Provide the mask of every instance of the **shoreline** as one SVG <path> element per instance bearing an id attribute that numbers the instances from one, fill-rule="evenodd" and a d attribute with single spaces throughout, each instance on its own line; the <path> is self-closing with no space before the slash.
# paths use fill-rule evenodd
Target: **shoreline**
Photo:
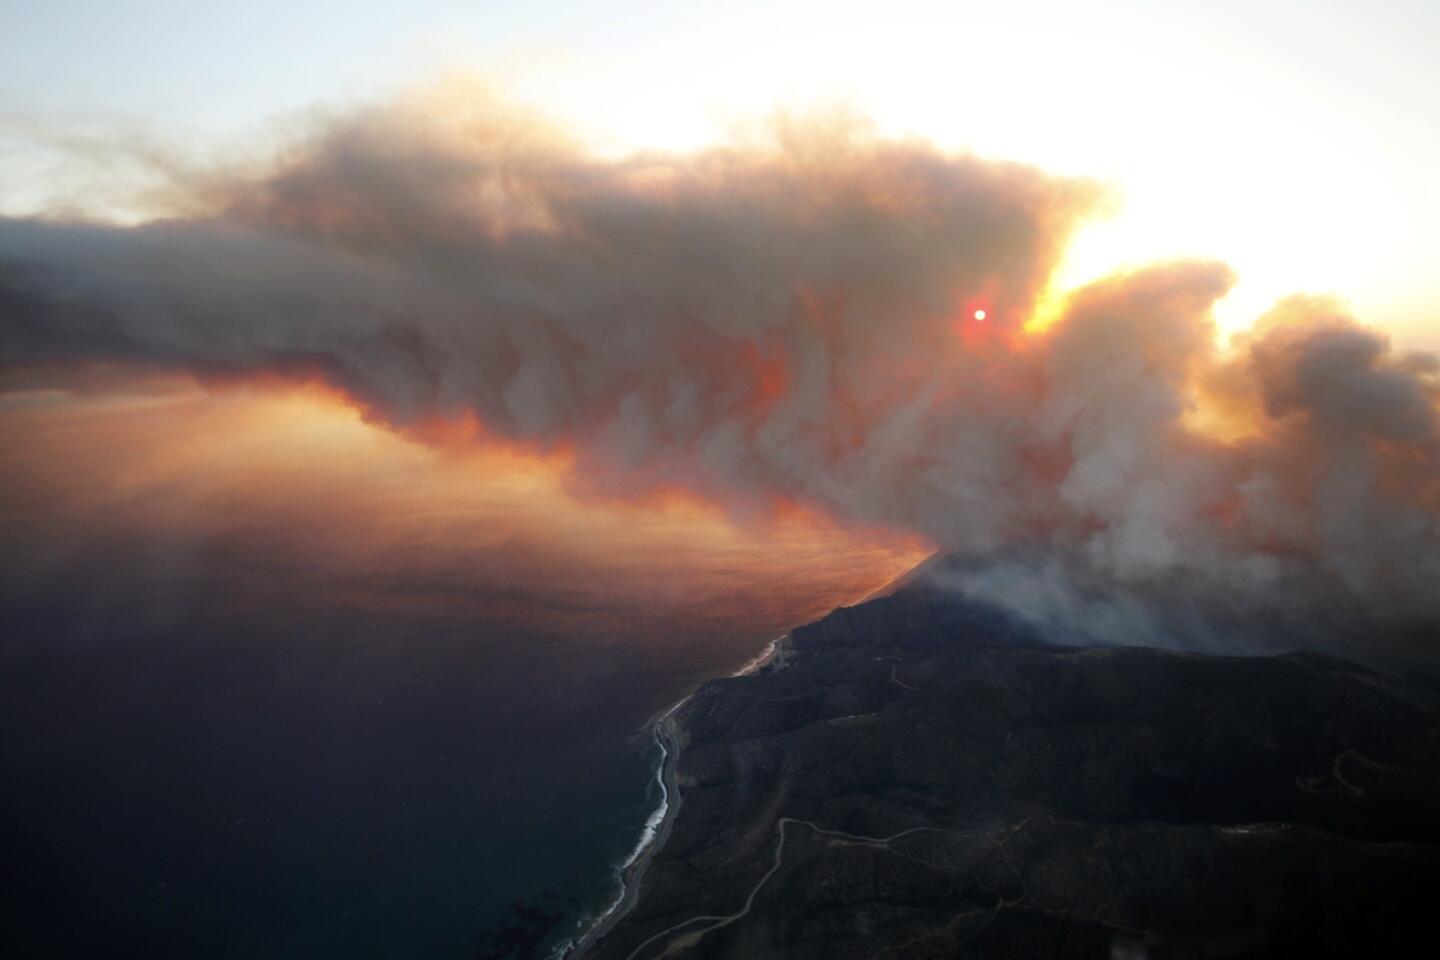
<path id="1" fill-rule="evenodd" d="M 675 769 L 679 751 L 678 739 L 673 724 L 674 716 L 701 688 L 697 689 L 654 717 L 641 730 L 648 729 L 662 752 L 661 762 L 656 774 L 662 790 L 661 803 L 647 820 L 636 848 L 619 868 L 620 894 L 600 916 L 588 922 L 582 919 L 578 924 L 582 932 L 556 947 L 547 960 L 580 960 L 633 909 L 647 865 L 667 840 L 681 801 Z M 792 635 L 788 630 L 772 640 L 753 657 L 727 676 L 733 678 L 756 673 L 773 663 L 780 669 L 784 669 L 793 651 L 786 645 Z M 855 606 L 899 587 L 936 556 L 933 554 L 919 565 L 841 607 Z"/>
<path id="2" fill-rule="evenodd" d="M 633 908 L 645 867 L 667 838 L 680 801 L 674 769 L 678 748 L 670 723 L 676 713 L 693 697 L 693 692 L 658 714 L 646 726 L 663 754 L 656 774 L 662 790 L 660 803 L 647 820 L 635 849 L 619 868 L 620 894 L 601 915 L 588 923 L 582 934 L 559 947 L 551 956 L 552 960 L 579 960 Z"/>
<path id="3" fill-rule="evenodd" d="M 622 887 L 620 895 L 578 938 L 563 945 L 551 957 L 557 960 L 581 960 L 633 907 L 638 896 L 645 869 L 667 840 L 680 806 L 681 800 L 675 769 L 679 753 L 678 731 L 674 723 L 676 713 L 695 696 L 693 692 L 655 716 L 646 726 L 663 754 L 656 774 L 662 790 L 661 803 L 647 820 L 636 848 L 618 870 Z M 788 632 L 774 639 L 756 655 L 728 677 L 752 675 L 780 656 L 783 643 L 789 636 Z"/>
<path id="4" fill-rule="evenodd" d="M 789 636 L 788 632 L 772 640 L 754 657 L 749 660 L 737 670 L 728 676 L 732 678 L 750 675 L 757 672 L 776 659 L 784 642 Z"/>

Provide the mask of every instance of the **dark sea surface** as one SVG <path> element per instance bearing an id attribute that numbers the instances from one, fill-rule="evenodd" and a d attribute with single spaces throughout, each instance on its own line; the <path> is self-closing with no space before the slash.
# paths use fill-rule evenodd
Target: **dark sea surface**
<path id="1" fill-rule="evenodd" d="M 581 908 L 596 909 L 610 896 L 610 866 L 631 848 L 653 800 L 649 744 L 631 737 L 648 715 L 708 677 L 734 669 L 764 642 L 758 635 L 688 638 L 685 623 L 674 623 L 673 644 L 656 637 L 530 635 L 480 624 L 391 616 L 316 618 L 288 626 L 207 616 L 206 582 L 196 581 L 194 599 L 169 629 L 72 645 L 58 642 L 78 630 L 71 610 L 7 608 L 3 710 L 5 934 L 9 955 L 251 957 L 469 957 L 517 898 L 571 919 Z"/>
<path id="2" fill-rule="evenodd" d="M 157 451 L 195 427 L 175 414 L 121 437 L 71 412 L 0 411 L 0 421 L 19 441 L 0 456 L 0 771 L 0 955 L 17 957 L 274 958 L 445 958 L 541 956 L 615 896 L 614 866 L 632 849 L 656 800 L 653 742 L 636 735 L 649 717 L 709 678 L 734 671 L 783 630 L 898 572 L 897 558 L 818 547 L 810 570 L 751 570 L 771 550 L 759 533 L 725 540 L 715 567 L 690 590 L 673 569 L 696 561 L 621 534 L 642 522 L 628 513 L 615 522 L 608 541 L 567 548 L 564 523 L 487 534 L 513 507 L 506 502 L 479 518 L 417 511 L 411 485 L 368 484 L 357 501 L 355 463 L 337 472 L 351 478 L 335 497 L 308 466 L 281 484 L 266 467 L 263 497 L 234 495 L 235 464 L 208 459 L 156 474 Z M 127 452 L 138 443 L 150 468 L 139 470 Z"/>

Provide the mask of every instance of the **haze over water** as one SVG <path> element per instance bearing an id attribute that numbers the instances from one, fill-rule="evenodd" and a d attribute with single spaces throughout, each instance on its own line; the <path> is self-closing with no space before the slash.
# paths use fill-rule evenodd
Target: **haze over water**
<path id="1" fill-rule="evenodd" d="M 142 394 L 10 393 L 0 413 L 9 442 L 0 456 L 0 531 L 8 548 L 0 564 L 1 762 L 8 778 L 0 818 L 6 860 L 7 947 L 24 955 L 267 956 L 467 956 L 517 898 L 572 919 L 613 895 L 611 868 L 633 845 L 653 799 L 648 746 L 632 736 L 648 716 L 707 678 L 733 670 L 778 633 L 889 580 L 923 554 L 919 543 L 841 530 L 803 513 L 752 521 L 674 498 L 629 506 L 578 493 L 563 458 L 419 444 L 371 426 L 327 394 L 287 387 L 204 392 L 181 380 Z"/>

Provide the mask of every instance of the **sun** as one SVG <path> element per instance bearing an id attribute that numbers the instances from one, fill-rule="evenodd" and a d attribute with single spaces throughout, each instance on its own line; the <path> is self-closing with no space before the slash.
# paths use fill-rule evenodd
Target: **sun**
<path id="1" fill-rule="evenodd" d="M 984 321 L 987 315 L 985 310 L 981 309 L 974 311 L 973 317 L 977 321 Z"/>

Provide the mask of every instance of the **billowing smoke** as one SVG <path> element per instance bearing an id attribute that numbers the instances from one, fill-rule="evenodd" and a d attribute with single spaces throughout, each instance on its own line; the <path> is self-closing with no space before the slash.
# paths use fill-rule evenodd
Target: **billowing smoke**
<path id="1" fill-rule="evenodd" d="M 1024 331 L 1071 230 L 1100 196 L 1094 185 L 821 124 L 779 124 L 769 140 L 681 156 L 596 157 L 552 131 L 501 110 L 481 110 L 449 124 L 404 105 L 335 118 L 299 141 L 267 171 L 176 185 L 202 213 L 132 228 L 0 219 L 0 363 L 9 371 L 100 363 L 219 377 L 281 374 L 325 379 L 396 430 L 459 422 L 517 442 L 574 450 L 584 482 L 614 494 L 679 486 L 729 504 L 801 500 L 844 517 L 916 531 L 957 558 L 939 575 L 1085 639 L 1217 645 L 1223 635 L 1353 634 L 1376 617 L 1405 622 L 1440 615 L 1440 448 L 1435 357 L 1399 354 L 1331 302 L 1295 298 L 1278 305 L 1231 351 L 1218 349 L 1210 309 L 1232 280 L 1218 263 L 1170 263 L 1114 277 L 1075 293 L 1047 331 Z"/>

